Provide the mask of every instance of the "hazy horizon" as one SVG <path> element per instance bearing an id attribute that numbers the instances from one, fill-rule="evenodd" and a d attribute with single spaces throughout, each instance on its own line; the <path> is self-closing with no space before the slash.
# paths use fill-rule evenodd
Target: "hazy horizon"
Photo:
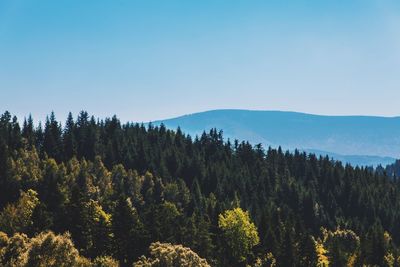
<path id="1" fill-rule="evenodd" d="M 182 1 L 45 1 L 35 2 L 25 0 L 15 1 L 0 1 L 0 108 L 22 117 L 31 113 L 38 121 L 54 110 L 58 119 L 64 120 L 69 110 L 75 114 L 84 109 L 98 117 L 118 115 L 122 121 L 153 121 L 207 110 L 228 108 L 266 110 L 288 110 L 314 114 L 396 116 L 400 115 L 398 106 L 400 77 L 400 2 L 388 0 L 324 1 L 211 1 L 192 2 Z"/>
<path id="2" fill-rule="evenodd" d="M 89 115 L 101 120 L 108 118 L 110 118 L 115 115 L 123 123 L 147 123 L 156 122 L 188 116 L 196 114 L 219 111 L 240 111 L 263 112 L 292 113 L 303 114 L 312 116 L 325 117 L 361 117 L 380 118 L 384 118 L 393 119 L 400 118 L 400 116 L 371 115 L 355 114 L 320 114 L 297 111 L 289 110 L 278 110 L 256 109 L 227 108 L 223 108 L 217 109 L 202 110 L 183 114 L 179 114 L 175 116 L 166 117 L 162 117 L 154 119 L 146 120 L 136 120 L 128 119 L 126 120 L 120 117 L 117 113 L 100 116 L 87 110 L 83 109 L 77 112 L 71 112 L 75 120 L 81 111 L 86 111 Z M 70 111 L 64 114 L 58 114 L 57 112 L 51 111 L 45 113 L 43 117 L 36 117 L 33 113 L 23 114 L 18 114 L 11 111 L 13 110 L 4 110 L 0 112 L 2 114 L 6 111 L 10 112 L 12 116 L 16 115 L 20 123 L 30 115 L 32 116 L 35 125 L 38 125 L 39 122 L 43 124 L 48 116 L 50 116 L 51 112 L 54 112 L 56 119 L 64 125 L 68 114 Z"/>

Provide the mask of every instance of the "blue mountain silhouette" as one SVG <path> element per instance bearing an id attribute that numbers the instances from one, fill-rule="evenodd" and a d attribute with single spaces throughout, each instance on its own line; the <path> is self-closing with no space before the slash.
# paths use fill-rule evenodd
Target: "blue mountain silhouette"
<path id="1" fill-rule="evenodd" d="M 322 155 L 327 154 L 335 159 L 358 165 L 375 165 L 380 164 L 385 165 L 393 162 L 395 158 L 400 158 L 400 117 L 354 116 L 329 116 L 315 115 L 295 112 L 236 110 L 228 109 L 226 110 L 214 110 L 191 114 L 175 118 L 151 122 L 155 125 L 163 124 L 168 128 L 175 129 L 179 126 L 184 132 L 193 136 L 199 135 L 205 130 L 215 128 L 223 130 L 225 138 L 244 140 L 249 141 L 254 144 L 261 143 L 266 147 L 270 146 L 275 147 L 279 146 L 289 150 L 298 149 Z"/>

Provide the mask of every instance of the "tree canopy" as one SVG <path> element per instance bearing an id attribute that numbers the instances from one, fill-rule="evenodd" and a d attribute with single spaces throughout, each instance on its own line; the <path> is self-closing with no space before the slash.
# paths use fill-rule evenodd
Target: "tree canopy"
<path id="1" fill-rule="evenodd" d="M 244 211 L 240 208 L 234 208 L 236 209 L 226 211 L 222 214 L 219 215 L 218 224 L 219 227 L 223 232 L 224 239 L 229 247 L 229 253 L 239 262 L 245 261 L 247 255 L 251 253 L 253 247 L 260 242 L 256 226 L 251 222 L 250 218 L 249 213 Z"/>
<path id="2" fill-rule="evenodd" d="M 63 263 L 73 266 L 131 266 L 136 262 L 154 262 L 165 254 L 152 254 L 152 247 L 167 251 L 177 259 L 186 259 L 185 255 L 206 261 L 209 266 L 320 266 L 324 264 L 332 266 L 400 266 L 400 179 L 397 179 L 395 165 L 387 168 L 392 171 L 387 176 L 384 168 L 354 167 L 330 159 L 296 151 L 288 152 L 278 148 L 265 148 L 236 140 L 224 139 L 223 133 L 214 129 L 195 137 L 185 135 L 179 128 L 174 131 L 163 126 L 143 125 L 130 123 L 122 124 L 117 117 L 97 119 L 83 111 L 75 119 L 71 113 L 64 124 L 56 120 L 55 114 L 51 114 L 43 124 L 36 124 L 30 116 L 21 126 L 17 118 L 6 112 L 0 116 L 0 261 L 2 266 L 56 265 Z"/>

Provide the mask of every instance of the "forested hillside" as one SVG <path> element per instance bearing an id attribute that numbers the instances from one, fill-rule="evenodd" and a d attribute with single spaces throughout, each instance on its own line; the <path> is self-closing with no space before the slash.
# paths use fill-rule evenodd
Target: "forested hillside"
<path id="1" fill-rule="evenodd" d="M 242 142 L 224 140 L 222 133 L 214 129 L 194 139 L 178 130 L 171 131 L 162 126 L 156 127 L 128 123 L 122 125 L 116 117 L 99 120 L 82 111 L 75 120 L 70 113 L 63 128 L 52 113 L 44 124 L 35 127 L 31 117 L 19 124 L 17 118 L 5 112 L 0 119 L 0 266 L 258 266 L 400 266 L 400 182 L 369 170 L 350 166 L 298 152 L 291 153 Z"/>
<path id="2" fill-rule="evenodd" d="M 329 116 L 308 114 L 295 112 L 263 110 L 245 110 L 223 109 L 221 110 L 213 110 L 185 115 L 178 117 L 153 122 L 157 125 L 163 124 L 170 129 L 175 129 L 179 126 L 185 132 L 191 134 L 201 134 L 204 129 L 216 128 L 224 130 L 224 136 L 241 140 L 245 140 L 253 144 L 261 143 L 266 146 L 276 147 L 280 146 L 291 151 L 297 149 L 323 156 L 327 155 L 341 161 L 350 163 L 354 166 L 371 166 L 386 165 L 394 163 L 396 158 L 400 158 L 400 151 L 396 148 L 400 147 L 400 141 L 398 137 L 400 133 L 400 117 L 354 116 Z"/>

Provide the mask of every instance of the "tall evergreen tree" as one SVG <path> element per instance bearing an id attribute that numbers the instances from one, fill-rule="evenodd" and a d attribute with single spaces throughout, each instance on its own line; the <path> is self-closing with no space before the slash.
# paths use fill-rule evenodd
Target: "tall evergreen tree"
<path id="1" fill-rule="evenodd" d="M 65 126 L 63 136 L 64 157 L 65 161 L 70 159 L 74 156 L 77 156 L 77 143 L 75 135 L 75 131 L 76 131 L 75 127 L 75 123 L 71 112 L 69 112 Z"/>
<path id="2" fill-rule="evenodd" d="M 144 254 L 149 244 L 147 237 L 147 232 L 137 213 L 136 209 L 132 205 L 129 199 L 119 198 L 112 217 L 112 224 L 115 241 L 114 245 L 117 258 L 122 266 L 132 266 L 133 261 L 137 259 L 139 256 Z"/>
<path id="3" fill-rule="evenodd" d="M 45 129 L 44 128 L 43 148 L 44 152 L 46 152 L 48 156 L 55 159 L 59 162 L 62 160 L 62 140 L 61 138 L 62 132 L 60 124 L 56 120 L 54 112 L 52 112 L 50 116 L 46 118 Z"/>

